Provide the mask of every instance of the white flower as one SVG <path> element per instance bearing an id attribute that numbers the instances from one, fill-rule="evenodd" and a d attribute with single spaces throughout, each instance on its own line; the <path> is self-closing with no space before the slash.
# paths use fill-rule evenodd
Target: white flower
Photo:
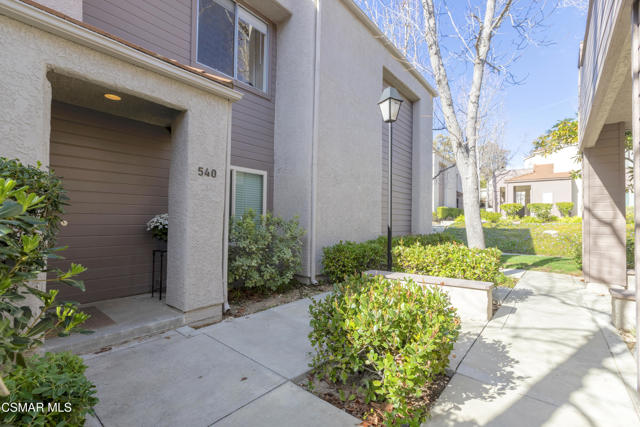
<path id="1" fill-rule="evenodd" d="M 147 222 L 147 231 L 150 231 L 154 229 L 168 229 L 168 221 L 169 221 L 167 212 L 164 214 L 159 214 L 153 217 L 152 219 Z"/>

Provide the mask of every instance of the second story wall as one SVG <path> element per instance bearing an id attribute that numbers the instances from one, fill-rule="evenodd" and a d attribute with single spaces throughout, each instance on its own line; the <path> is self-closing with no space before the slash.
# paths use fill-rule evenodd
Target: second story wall
<path id="1" fill-rule="evenodd" d="M 83 0 L 83 21 L 121 38 L 162 55 L 188 65 L 203 69 L 214 74 L 222 74 L 196 61 L 197 18 L 198 0 L 148 0 L 142 1 L 120 0 Z M 235 81 L 235 88 L 243 93 L 244 97 L 233 105 L 231 166 L 254 169 L 267 172 L 267 208 L 272 211 L 273 203 L 274 142 L 276 70 L 276 27 L 266 18 L 242 3 L 238 2 L 268 24 L 268 81 L 266 93 L 241 82 Z"/>

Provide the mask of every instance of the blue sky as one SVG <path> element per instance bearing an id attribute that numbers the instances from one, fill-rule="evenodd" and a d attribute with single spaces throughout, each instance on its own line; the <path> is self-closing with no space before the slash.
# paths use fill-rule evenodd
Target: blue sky
<path id="1" fill-rule="evenodd" d="M 506 117 L 504 145 L 515 154 L 511 163 L 515 167 L 520 166 L 524 155 L 531 149 L 531 141 L 551 127 L 557 120 L 567 117 L 575 117 L 577 112 L 577 87 L 578 71 L 577 67 L 579 46 L 584 34 L 586 14 L 574 8 L 557 9 L 546 22 L 545 36 L 554 43 L 550 46 L 530 47 L 526 49 L 522 57 L 512 67 L 513 72 L 520 77 L 528 76 L 523 85 L 506 87 L 504 94 L 504 110 Z"/>

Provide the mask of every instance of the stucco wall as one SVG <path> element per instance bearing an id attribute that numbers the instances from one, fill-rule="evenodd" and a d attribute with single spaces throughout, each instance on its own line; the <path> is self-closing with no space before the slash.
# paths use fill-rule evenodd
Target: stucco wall
<path id="1" fill-rule="evenodd" d="M 316 255 L 318 261 L 322 248 L 344 239 L 360 241 L 376 237 L 380 234 L 381 196 L 380 188 L 382 179 L 380 142 L 382 129 L 380 112 L 377 103 L 380 96 L 383 79 L 394 85 L 406 96 L 412 96 L 414 111 L 413 148 L 413 189 L 412 232 L 426 233 L 431 231 L 431 156 L 432 149 L 431 128 L 432 100 L 426 89 L 390 53 L 359 19 L 340 1 L 321 2 L 319 89 L 317 164 L 317 225 Z"/>
<path id="2" fill-rule="evenodd" d="M 31 164 L 38 161 L 48 165 L 51 97 L 51 88 L 46 72 L 53 70 L 58 73 L 89 81 L 123 94 L 130 94 L 181 111 L 181 115 L 172 125 L 172 151 L 169 193 L 169 213 L 170 217 L 167 303 L 185 312 L 187 320 L 221 316 L 224 284 L 223 270 L 224 256 L 223 244 L 226 177 L 228 158 L 231 101 L 168 77 L 131 64 L 115 57 L 84 46 L 84 40 L 97 36 L 89 30 L 82 29 L 29 7 L 29 25 L 0 14 L 0 131 L 4 135 L 0 145 L 4 156 L 15 157 Z M 54 32 L 62 27 L 69 40 L 38 29 L 31 25 L 40 25 L 41 20 L 55 24 Z M 218 179 L 202 178 L 196 174 L 198 165 L 218 169 Z M 114 42 L 106 41 L 102 40 L 114 52 L 124 47 Z"/>

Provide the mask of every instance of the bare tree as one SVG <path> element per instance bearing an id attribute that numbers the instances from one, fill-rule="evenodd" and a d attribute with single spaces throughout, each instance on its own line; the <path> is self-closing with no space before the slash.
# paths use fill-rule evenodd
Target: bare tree
<path id="1" fill-rule="evenodd" d="M 536 31 L 546 17 L 546 0 L 479 0 L 472 2 L 455 1 L 455 8 L 448 8 L 448 0 L 439 0 L 437 9 L 433 0 L 358 0 L 364 9 L 381 27 L 386 36 L 405 54 L 406 60 L 420 71 L 430 74 L 440 95 L 439 106 L 436 111 L 435 118 L 447 132 L 453 149 L 456 164 L 462 178 L 467 239 L 469 246 L 483 248 L 485 244 L 480 215 L 478 146 L 489 139 L 485 127 L 487 119 L 491 114 L 491 91 L 486 89 L 490 86 L 501 88 L 504 84 L 518 83 L 518 79 L 510 73 L 509 66 L 520 56 L 523 49 L 531 43 L 543 44 L 541 40 L 536 40 Z M 494 84 L 488 85 L 487 70 L 494 79 Z M 505 43 L 501 43 L 499 49 L 495 48 L 494 40 L 498 38 Z M 506 21 L 508 28 L 503 32 L 497 32 Z"/>
<path id="2" fill-rule="evenodd" d="M 495 142 L 487 142 L 479 147 L 479 167 L 481 176 L 487 180 L 487 205 L 491 200 L 491 205 L 495 210 L 498 205 L 497 180 L 506 174 L 506 169 L 510 156 L 509 150 L 504 148 L 499 144 Z M 491 198 L 488 197 L 491 193 Z"/>

